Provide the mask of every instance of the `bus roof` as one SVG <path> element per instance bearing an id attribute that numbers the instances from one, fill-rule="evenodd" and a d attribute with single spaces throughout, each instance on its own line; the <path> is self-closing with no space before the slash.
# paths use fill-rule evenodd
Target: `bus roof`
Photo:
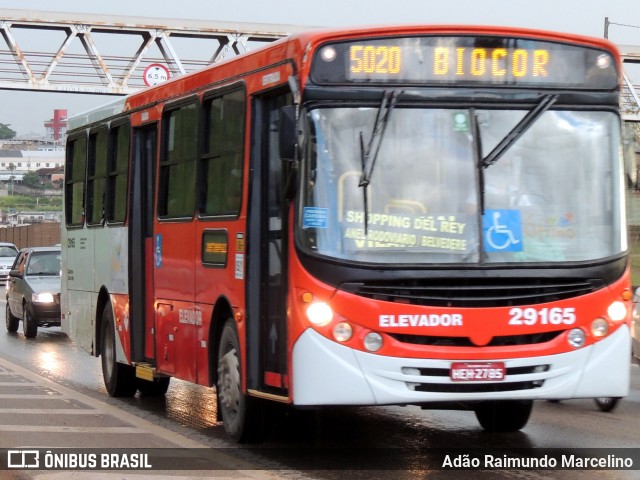
<path id="1" fill-rule="evenodd" d="M 70 131 L 83 126 L 89 124 L 105 119 L 123 112 L 125 108 L 126 97 L 120 97 L 115 100 L 111 100 L 110 102 L 98 107 L 79 113 L 68 118 L 68 130 Z"/>
<path id="2" fill-rule="evenodd" d="M 619 52 L 615 45 L 606 39 L 552 31 L 514 27 L 470 25 L 406 25 L 395 25 L 364 26 L 349 28 L 326 28 L 297 33 L 256 49 L 208 66 L 196 71 L 173 78 L 102 106 L 69 118 L 69 131 L 105 119 L 123 112 L 186 96 L 218 82 L 222 79 L 227 83 L 238 79 L 243 75 L 238 72 L 252 72 L 273 64 L 291 59 L 298 71 L 308 72 L 309 62 L 306 54 L 324 42 L 369 36 L 434 35 L 461 35 L 470 34 L 483 35 L 527 37 L 559 42 L 567 42 L 605 49 L 613 52 L 619 61 Z"/>

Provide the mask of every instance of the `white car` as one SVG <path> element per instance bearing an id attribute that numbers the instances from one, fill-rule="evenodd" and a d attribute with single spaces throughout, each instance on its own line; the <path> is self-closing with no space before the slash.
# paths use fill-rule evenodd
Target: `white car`
<path id="1" fill-rule="evenodd" d="M 16 246 L 12 243 L 6 242 L 0 242 L 0 284 L 6 285 L 9 272 L 14 261 L 18 254 L 18 250 Z"/>
<path id="2" fill-rule="evenodd" d="M 36 336 L 38 327 L 61 326 L 60 299 L 60 292 L 61 284 L 60 267 L 61 251 L 59 246 L 53 247 L 30 247 L 21 250 L 9 274 L 9 279 L 6 290 L 6 323 L 7 331 L 12 333 L 17 331 L 20 320 L 23 324 L 23 331 L 26 338 L 32 338 Z"/>

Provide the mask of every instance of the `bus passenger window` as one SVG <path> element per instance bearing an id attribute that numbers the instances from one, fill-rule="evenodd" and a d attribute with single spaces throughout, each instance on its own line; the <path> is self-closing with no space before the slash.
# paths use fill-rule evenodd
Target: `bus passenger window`
<path id="1" fill-rule="evenodd" d="M 244 90 L 236 90 L 205 101 L 205 147 L 200 162 L 199 180 L 200 184 L 200 213 L 204 215 L 237 215 L 241 206 L 243 150 L 244 143 L 245 105 L 245 95 Z"/>
<path id="2" fill-rule="evenodd" d="M 197 151 L 198 111 L 196 102 L 180 107 L 165 114 L 163 133 L 163 153 L 160 166 L 160 183 L 159 190 L 158 211 L 160 218 L 192 218 L 195 204 L 195 171 Z"/>
<path id="3" fill-rule="evenodd" d="M 107 170 L 107 159 L 108 131 L 104 128 L 96 133 L 90 135 L 89 148 L 89 157 L 87 179 L 87 225 L 100 225 L 103 220 L 105 182 Z"/>
<path id="4" fill-rule="evenodd" d="M 65 179 L 65 216 L 66 224 L 70 226 L 81 226 L 84 221 L 84 204 L 85 182 L 87 155 L 87 142 L 86 137 L 81 136 L 74 139 L 70 139 L 67 144 L 67 157 Z"/>
<path id="5" fill-rule="evenodd" d="M 129 123 L 111 129 L 112 145 L 112 149 L 108 161 L 106 206 L 106 220 L 112 223 L 124 222 L 126 216 L 127 202 L 128 171 L 129 165 L 129 146 L 130 142 Z"/>

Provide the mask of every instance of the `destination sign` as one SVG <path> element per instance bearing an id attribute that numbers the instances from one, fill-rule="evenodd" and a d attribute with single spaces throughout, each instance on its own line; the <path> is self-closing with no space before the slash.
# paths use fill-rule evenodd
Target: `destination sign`
<path id="1" fill-rule="evenodd" d="M 315 57 L 311 73 L 312 80 L 317 83 L 344 84 L 364 83 L 369 84 L 431 84 L 554 87 L 566 87 L 614 90 L 618 84 L 618 72 L 614 56 L 609 52 L 594 48 L 532 39 L 479 36 L 425 36 L 363 40 L 329 44 L 320 47 Z"/>

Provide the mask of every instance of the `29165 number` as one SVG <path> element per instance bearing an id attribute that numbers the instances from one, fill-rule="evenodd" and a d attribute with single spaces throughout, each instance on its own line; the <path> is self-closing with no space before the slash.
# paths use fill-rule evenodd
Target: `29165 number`
<path id="1" fill-rule="evenodd" d="M 509 321 L 509 325 L 534 325 L 538 324 L 543 325 L 570 325 L 576 322 L 575 307 L 558 307 L 546 308 L 539 309 L 533 308 L 512 308 L 509 312 L 510 317 Z"/>

